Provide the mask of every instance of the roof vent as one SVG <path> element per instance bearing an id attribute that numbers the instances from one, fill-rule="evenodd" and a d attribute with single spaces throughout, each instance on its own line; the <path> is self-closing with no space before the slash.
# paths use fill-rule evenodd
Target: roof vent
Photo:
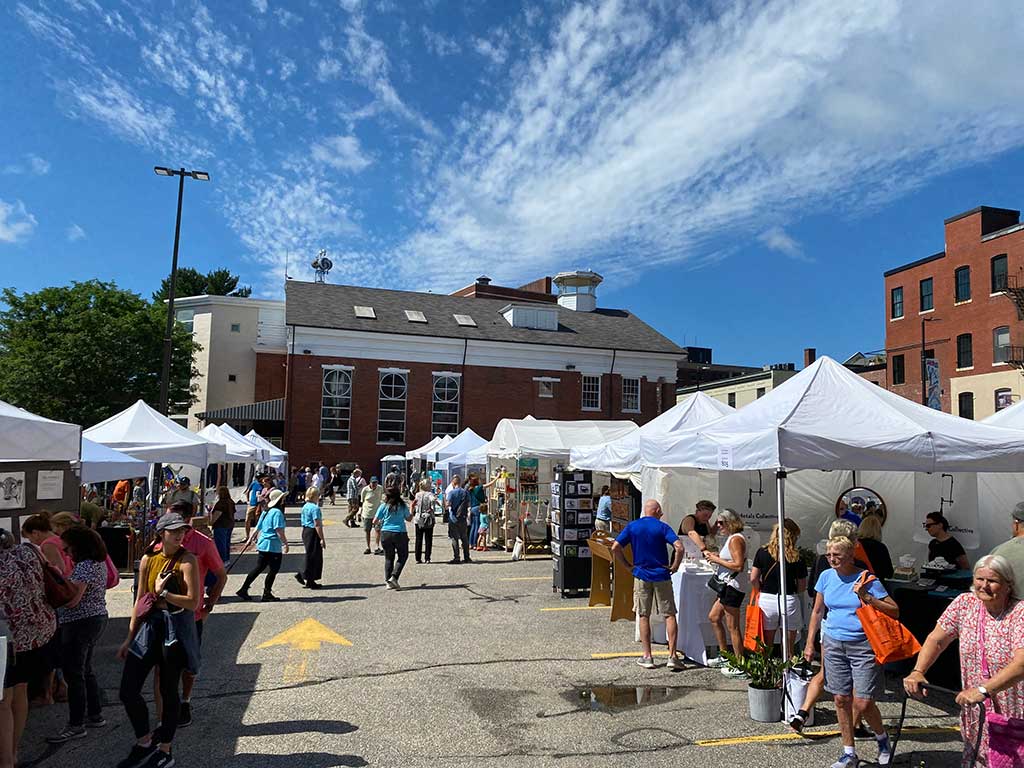
<path id="1" fill-rule="evenodd" d="M 477 325 L 474 319 L 470 315 L 464 314 L 454 314 L 453 316 L 459 326 L 470 327 L 476 327 Z"/>
<path id="2" fill-rule="evenodd" d="M 596 288 L 603 280 L 602 276 L 590 270 L 577 270 L 558 273 L 552 280 L 557 289 L 558 295 L 558 305 L 576 311 L 590 312 L 596 310 Z"/>
<path id="3" fill-rule="evenodd" d="M 489 285 L 492 279 L 484 275 L 483 275 L 476 278 L 476 283 L 480 285 Z"/>
<path id="4" fill-rule="evenodd" d="M 369 306 L 354 305 L 354 309 L 355 317 L 367 319 L 376 319 L 374 308 Z"/>
<path id="5" fill-rule="evenodd" d="M 405 310 L 405 314 L 409 322 L 427 324 L 427 319 L 422 311 L 409 310 Z"/>

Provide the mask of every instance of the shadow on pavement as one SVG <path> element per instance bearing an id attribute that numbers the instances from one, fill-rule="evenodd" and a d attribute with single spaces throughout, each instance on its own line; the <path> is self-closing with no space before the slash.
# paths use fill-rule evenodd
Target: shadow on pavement
<path id="1" fill-rule="evenodd" d="M 283 598 L 281 602 L 294 603 L 341 603 L 345 602 L 367 600 L 366 596 L 359 595 L 345 596 L 312 596 L 307 596 L 292 598 Z"/>
<path id="2" fill-rule="evenodd" d="M 345 721 L 323 720 L 321 721 L 294 720 L 290 721 L 281 721 L 244 725 L 239 735 L 248 737 L 269 736 L 277 736 L 287 734 L 307 733 L 324 734 L 335 734 L 339 735 L 351 733 L 357 731 L 359 727 Z"/>
<path id="3" fill-rule="evenodd" d="M 361 757 L 354 755 L 336 755 L 319 752 L 311 752 L 292 755 L 251 754 L 238 754 L 222 763 L 231 768 L 295 768 L 300 765 L 304 768 L 333 768 L 341 766 L 366 766 L 370 764 Z"/>

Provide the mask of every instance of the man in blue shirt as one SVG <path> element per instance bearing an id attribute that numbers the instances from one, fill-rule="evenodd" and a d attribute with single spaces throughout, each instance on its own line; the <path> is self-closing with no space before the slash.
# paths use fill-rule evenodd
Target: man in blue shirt
<path id="1" fill-rule="evenodd" d="M 631 564 L 625 559 L 624 546 L 632 546 L 634 586 L 634 609 L 639 619 L 643 656 L 637 663 L 648 670 L 655 667 L 652 655 L 650 618 L 652 609 L 665 618 L 669 653 L 668 669 L 683 670 L 683 664 L 676 651 L 678 630 L 675 601 L 670 576 L 678 570 L 684 551 L 682 543 L 673 529 L 661 520 L 663 513 L 659 502 L 649 498 L 644 504 L 641 518 L 632 522 L 624 528 L 612 545 L 612 552 L 617 561 L 629 568 Z M 674 555 L 670 566 L 667 549 L 668 544 L 673 547 Z"/>
<path id="2" fill-rule="evenodd" d="M 601 495 L 598 504 L 595 516 L 596 520 L 595 529 L 610 532 L 611 512 L 611 506 L 612 500 L 609 486 L 603 485 L 601 491 Z"/>
<path id="3" fill-rule="evenodd" d="M 446 498 L 448 514 L 448 533 L 453 549 L 453 558 L 448 564 L 470 563 L 468 522 L 469 502 L 469 496 L 467 491 L 461 487 L 461 479 L 458 474 L 452 477 L 452 489 L 447 493 Z M 463 557 L 460 561 L 460 544 L 462 548 Z"/>

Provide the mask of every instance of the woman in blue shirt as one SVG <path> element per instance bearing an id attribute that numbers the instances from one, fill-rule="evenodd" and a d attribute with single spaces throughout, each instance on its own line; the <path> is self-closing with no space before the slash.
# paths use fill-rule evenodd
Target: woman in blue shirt
<path id="1" fill-rule="evenodd" d="M 303 570 L 295 574 L 296 580 L 306 588 L 318 589 L 322 586 L 316 581 L 322 577 L 323 565 L 323 552 L 325 548 L 325 544 L 322 521 L 322 512 L 318 502 L 320 498 L 320 492 L 315 488 L 310 488 L 305 493 L 306 502 L 300 511 L 301 534 L 305 552 L 305 560 Z"/>
<path id="2" fill-rule="evenodd" d="M 400 590 L 399 579 L 409 554 L 409 538 L 405 524 L 412 519 L 412 512 L 402 498 L 400 484 L 386 486 L 384 501 L 375 513 L 374 524 L 381 532 L 381 542 L 385 555 L 385 573 L 387 589 Z M 395 560 L 396 555 L 398 561 L 396 566 Z"/>
<path id="3" fill-rule="evenodd" d="M 609 486 L 605 485 L 601 489 L 601 494 L 599 499 L 595 517 L 595 529 L 610 532 L 611 512 L 611 508 L 612 500 Z"/>
<path id="4" fill-rule="evenodd" d="M 272 594 L 273 583 L 280 568 L 284 553 L 289 552 L 289 545 L 286 538 L 285 528 L 286 524 L 283 509 L 287 494 L 275 488 L 268 496 L 268 508 L 262 511 L 252 534 L 246 544 L 247 547 L 255 537 L 258 556 L 256 565 L 246 578 L 241 588 L 235 594 L 243 600 L 251 599 L 248 590 L 252 583 L 265 569 L 270 568 L 265 581 L 262 601 L 273 602 L 281 600 Z"/>
<path id="5" fill-rule="evenodd" d="M 855 717 L 864 719 L 874 732 L 878 745 L 878 765 L 889 765 L 893 752 L 874 698 L 884 690 L 881 665 L 877 661 L 856 611 L 861 605 L 870 606 L 892 618 L 898 618 L 899 608 L 876 578 L 855 590 L 856 583 L 864 571 L 855 564 L 854 543 L 848 538 L 840 536 L 828 540 L 826 556 L 831 568 L 821 573 L 815 586 L 816 596 L 807 636 L 813 638 L 821 625 L 822 662 L 825 671 L 826 689 L 833 694 L 844 748 L 844 752 L 831 768 L 856 768 L 859 762 L 854 747 L 854 727 Z M 804 656 L 809 661 L 814 659 L 814 643 L 808 641 Z M 821 619 L 827 607 L 828 614 L 823 624 Z"/>

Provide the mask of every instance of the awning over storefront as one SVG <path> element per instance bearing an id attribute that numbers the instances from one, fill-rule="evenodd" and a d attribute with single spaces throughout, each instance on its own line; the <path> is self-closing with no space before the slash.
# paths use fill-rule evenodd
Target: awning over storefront
<path id="1" fill-rule="evenodd" d="M 219 421 L 237 422 L 242 421 L 284 421 L 284 398 L 275 399 L 239 405 L 198 413 L 196 417 L 206 422 Z"/>

